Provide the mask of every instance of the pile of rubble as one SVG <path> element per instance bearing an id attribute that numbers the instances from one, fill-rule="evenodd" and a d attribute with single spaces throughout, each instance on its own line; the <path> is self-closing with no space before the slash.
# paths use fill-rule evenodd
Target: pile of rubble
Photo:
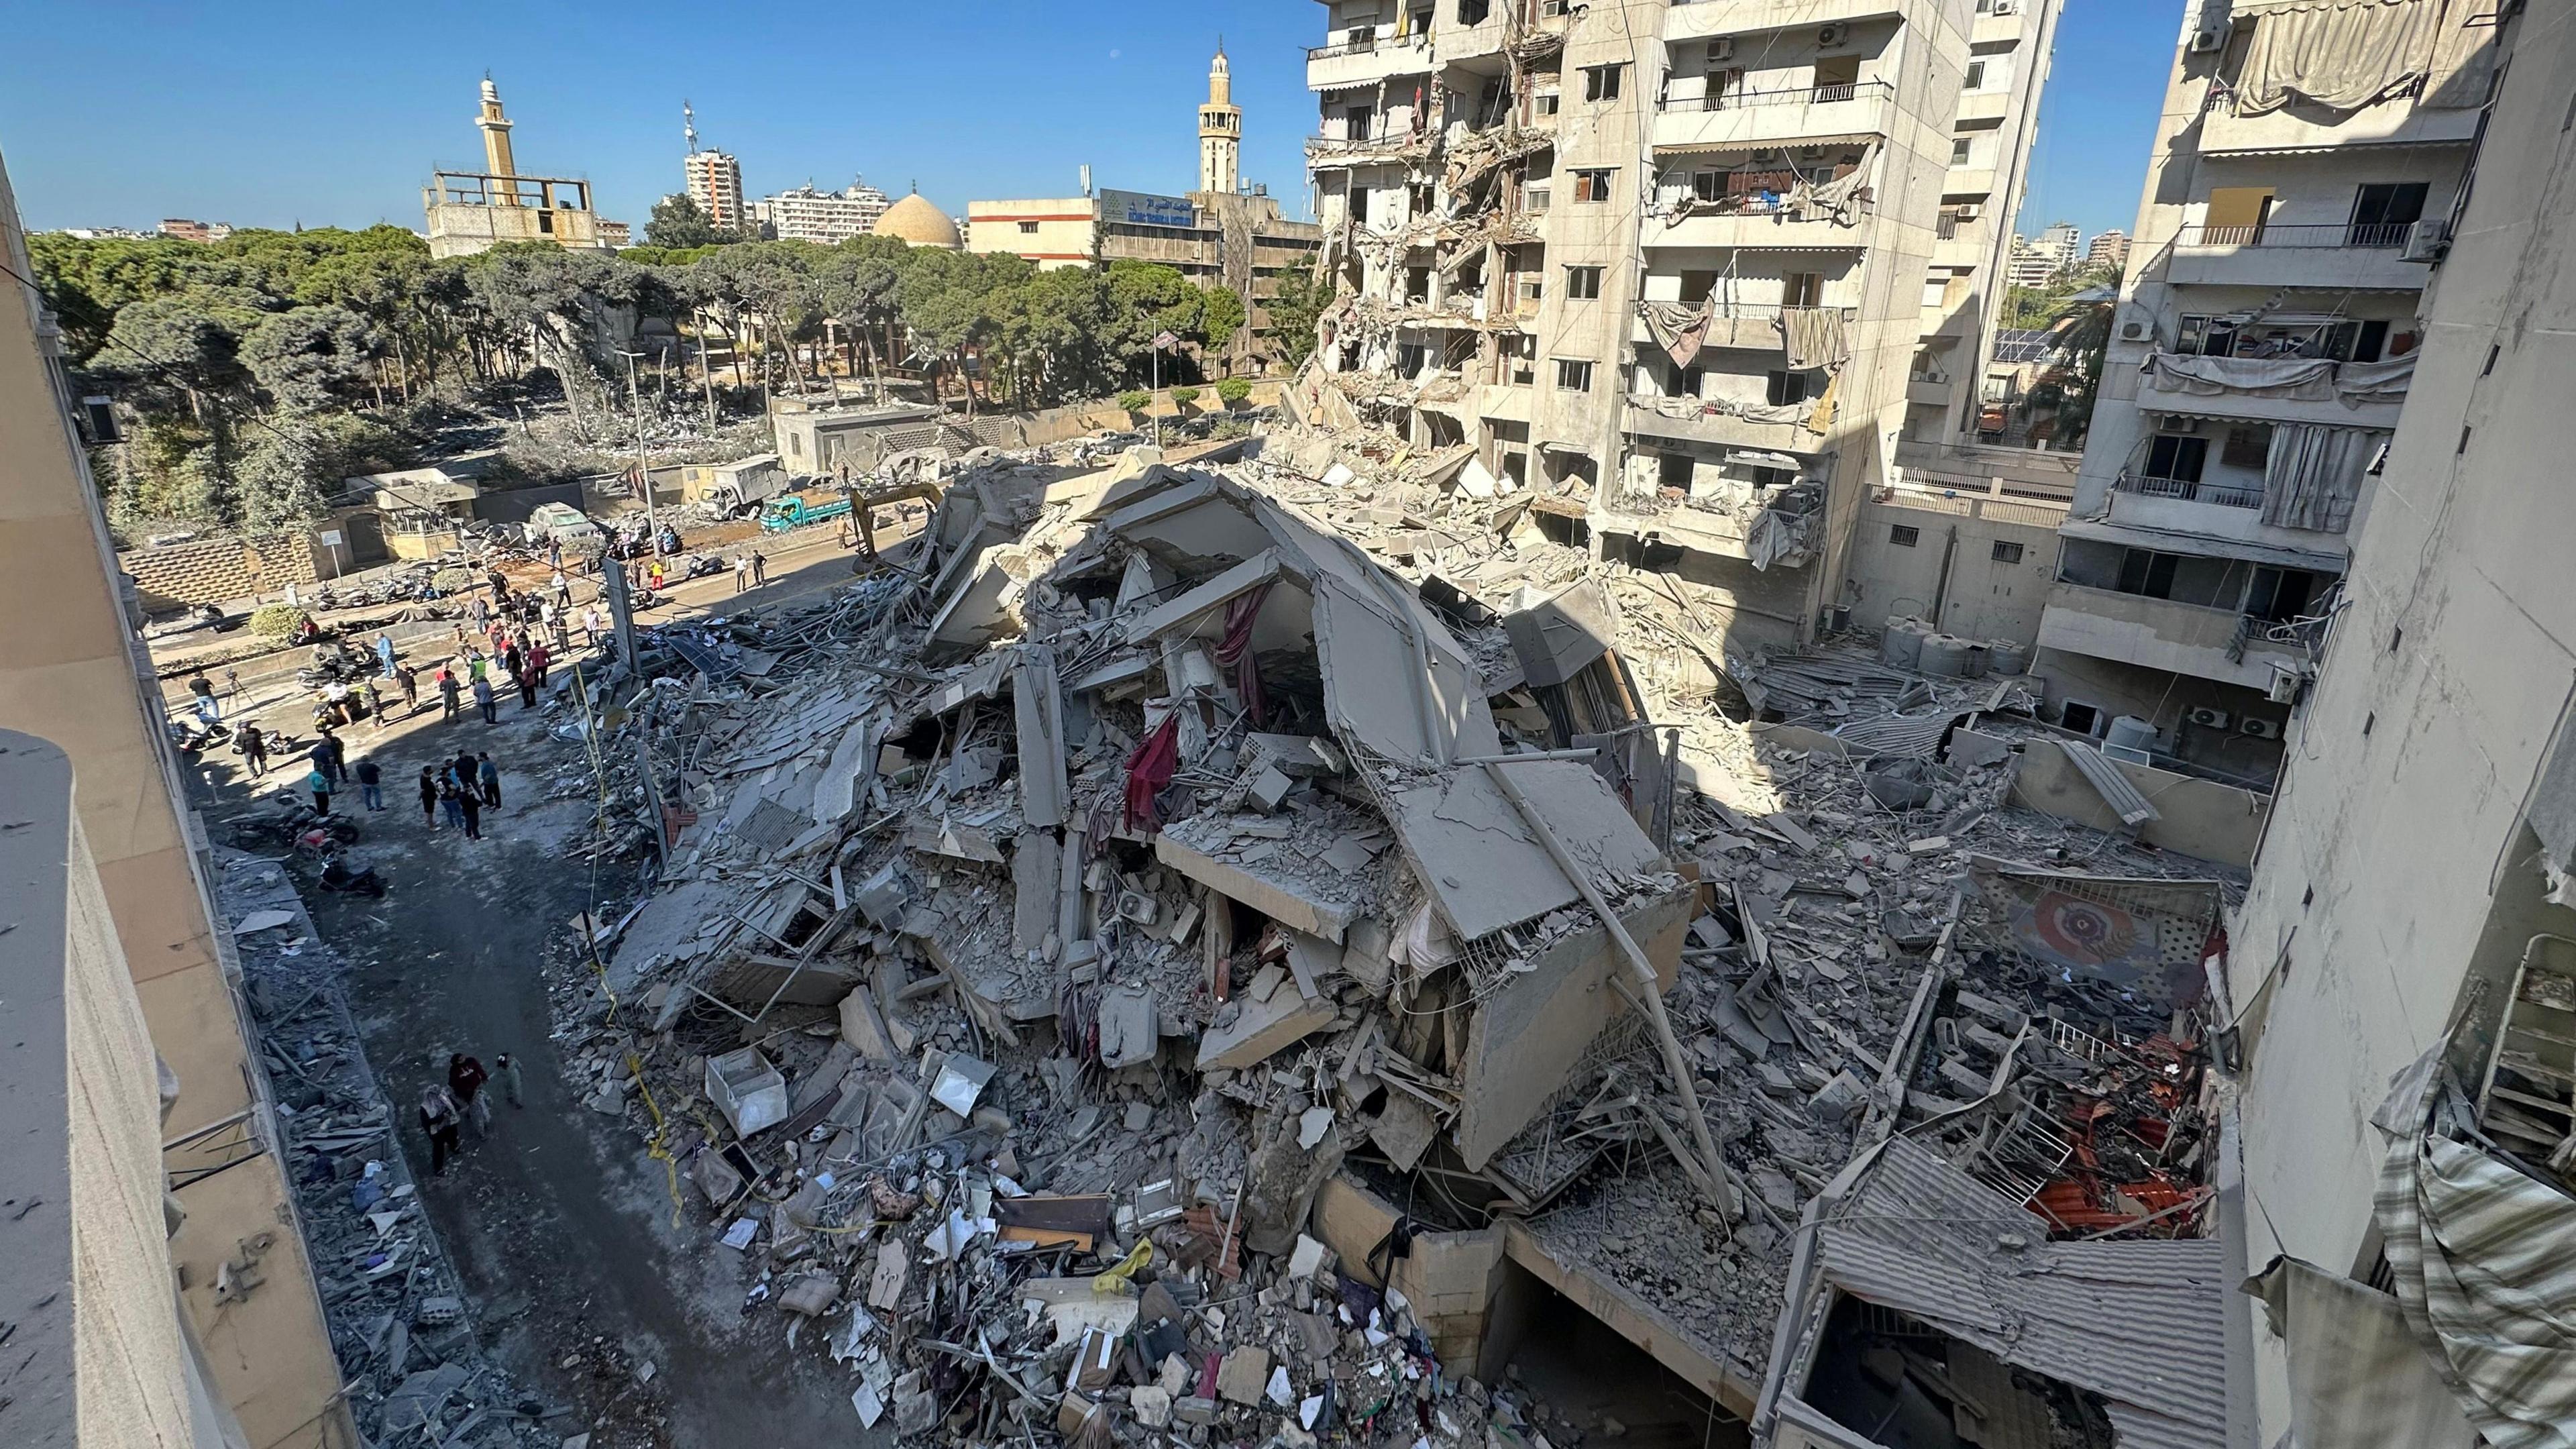
<path id="1" fill-rule="evenodd" d="M 1899 1132 L 2067 1230 L 2190 1231 L 2202 1195 L 2191 977 L 2229 879 L 2205 866 L 2008 803 L 2026 691 L 1942 680 L 1893 694 L 1884 751 L 1748 722 L 1766 661 L 1735 660 L 1671 579 L 1592 559 L 1467 468 L 1372 485 L 1326 443 L 1217 471 L 1171 469 L 1145 448 L 1091 475 L 995 459 L 953 483 L 925 531 L 828 603 L 658 632 L 638 664 L 585 702 L 606 853 L 652 840 L 662 863 L 651 895 L 588 921 L 559 1036 L 591 1075 L 586 1093 L 694 1184 L 709 1240 L 742 1257 L 756 1308 L 849 1369 L 856 1415 L 909 1436 L 1240 1439 L 1568 1440 L 1570 1427 L 1469 1376 L 1480 1305 L 1409 1302 L 1402 1264 L 1437 1236 L 1509 1224 L 1551 1260 L 1615 1290 L 1747 1400 L 1763 1375 L 1800 1221 L 1847 1167 Z M 1315 1205 L 1333 1183 L 1407 1206 L 1355 1239 Z"/>

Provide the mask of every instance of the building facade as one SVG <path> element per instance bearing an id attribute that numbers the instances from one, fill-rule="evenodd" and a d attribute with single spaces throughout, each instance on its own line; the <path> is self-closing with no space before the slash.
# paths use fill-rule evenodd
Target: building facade
<path id="1" fill-rule="evenodd" d="M 747 217 L 740 165 L 734 155 L 714 150 L 693 150 L 684 159 L 684 173 L 687 193 L 714 226 L 723 229 L 738 229 L 745 225 Z"/>
<path id="2" fill-rule="evenodd" d="M 2126 233 L 2116 228 L 2097 234 L 2087 245 L 2085 259 L 2087 265 L 2096 266 L 2106 265 L 2118 269 L 2125 269 L 2130 247 Z"/>
<path id="3" fill-rule="evenodd" d="M 2039 639 L 2052 699 L 2073 727 L 2098 731 L 2126 715 L 2155 730 L 2151 752 L 2265 787 L 2278 769 L 2289 706 L 2311 666 L 2315 637 L 2333 609 L 2381 454 L 2401 414 L 2422 329 L 2416 317 L 2430 262 L 2441 254 L 2491 75 L 2493 23 L 2454 5 L 2441 15 L 2412 1 L 2353 12 L 2355 44 L 2294 53 L 2270 29 L 2299 26 L 2300 8 L 2194 3 L 2186 11 L 2062 550 L 2061 572 Z M 2413 72 L 2365 96 L 2349 73 Z M 2331 108 L 2308 98 L 2322 91 L 2346 104 Z"/>
<path id="4" fill-rule="evenodd" d="M 145 1195 L 157 1207 L 164 1189 L 185 1216 L 166 1244 L 182 1310 L 197 1336 L 214 1399 L 231 1410 L 252 1448 L 341 1449 L 356 1442 L 317 1286 L 284 1171 L 266 1074 L 250 1060 L 249 1014 L 240 994 L 229 926 L 212 905 L 208 865 L 165 732 L 159 685 L 140 646 L 77 431 L 55 323 L 34 288 L 0 274 L 0 451 L 8 482 L 0 490 L 0 606 L 47 625 L 0 638 L 0 726 L 57 743 L 77 781 L 77 821 L 152 1044 L 176 1078 L 177 1092 L 150 1133 L 157 1172 Z M 0 173 L 0 263 L 21 278 L 33 275 L 4 171 Z"/>
<path id="5" fill-rule="evenodd" d="M 234 230 L 229 224 L 208 222 L 182 218 L 165 218 L 158 224 L 157 232 L 160 236 L 200 243 L 210 243 L 225 240 Z"/>
<path id="6" fill-rule="evenodd" d="M 2317 679 L 2289 718 L 2292 749 L 2242 908 L 2229 921 L 2219 1018 L 2236 1024 L 2235 1130 L 2243 1171 L 2221 1221 L 2249 1275 L 2284 1257 L 2330 1287 L 2279 1318 L 2250 1298 L 2232 1298 L 2257 1368 L 2258 1443 L 2457 1445 L 2543 1440 L 2567 1424 L 2563 1387 L 2518 1414 L 2461 1416 L 2464 1402 L 2498 1406 L 2491 1367 L 2504 1352 L 2563 1385 L 2566 1335 L 2518 1330 L 2479 1285 L 2513 1276 L 2498 1250 L 2553 1267 L 2570 1253 L 2563 1144 L 2570 1127 L 2576 917 L 2566 883 L 2576 864 L 2576 730 L 2570 726 L 2576 609 L 2564 562 L 2576 548 L 2576 514 L 2548 483 L 2576 446 L 2576 165 L 2565 136 L 2576 36 L 2562 8 L 2505 6 L 2506 14 L 2441 36 L 2429 75 L 2382 35 L 2360 58 L 2389 66 L 2359 82 L 2421 87 L 2414 105 L 2380 100 L 2349 117 L 2385 135 L 2445 133 L 2464 116 L 2422 102 L 2479 97 L 2499 78 L 2474 150 L 2445 143 L 2364 158 L 2342 149 L 2309 160 L 2320 185 L 2407 163 L 2465 163 L 2465 205 L 2440 196 L 2424 215 L 2453 223 L 2447 254 L 2408 277 L 2421 288 L 2413 379 L 2358 534 Z M 2442 1182 L 2513 1186 L 2481 1204 L 2501 1230 L 2461 1233 L 2437 1182 L 2389 1195 L 2386 1173 L 2414 1158 L 2421 1117 L 2383 1109 L 2401 1072 L 2436 1053 L 2466 1096 L 2465 1125 L 2448 1127 Z M 2288 169 L 2225 178 L 2278 182 L 2283 226 L 2317 215 L 2319 198 Z M 2374 1338 L 2308 1309 L 2341 1301 L 2367 1310 L 2395 1351 L 2357 1362 L 2349 1356 Z M 2466 1313 L 2424 1312 L 2428 1278 L 2469 1286 Z M 2308 1408 L 2349 1414 L 2381 1435 L 2340 1434 L 2299 1417 Z M 2271 78 L 2251 66 L 2218 77 L 2254 104 Z M 2427 1337 L 2465 1382 L 2447 1387 L 2433 1369 Z M 2373 1199 L 2422 1211 L 2421 1237 Z M 2292 1380 L 2343 1392 L 2294 1396 Z"/>
<path id="7" fill-rule="evenodd" d="M 1828 6 L 1447 0 L 1434 7 L 1340 3 L 1307 66 L 1322 123 L 1307 149 L 1337 299 L 1322 325 L 1317 368 L 1363 418 L 1426 448 L 1470 447 L 1484 471 L 1587 532 L 1599 549 L 1703 584 L 1703 609 L 1730 646 L 1804 638 L 1840 603 L 1861 497 L 1893 482 L 1893 450 L 1919 406 L 1924 427 L 1942 430 L 1971 407 L 2009 219 L 1983 209 L 2016 201 L 2055 6 L 1948 0 Z M 1937 382 L 1926 357 L 1958 356 Z"/>
<path id="8" fill-rule="evenodd" d="M 850 186 L 836 192 L 822 191 L 810 183 L 749 203 L 749 219 L 777 240 L 802 240 L 828 245 L 872 232 L 878 219 L 892 206 L 892 200 L 882 191 L 855 179 Z"/>
<path id="9" fill-rule="evenodd" d="M 500 244 L 547 241 L 569 248 L 603 247 L 587 180 L 520 175 L 516 168 L 511 133 L 514 123 L 506 117 L 495 84 L 487 77 L 482 83 L 476 127 L 482 134 L 487 167 L 481 172 L 439 171 L 422 194 L 431 255 L 438 258 L 475 254 Z"/>

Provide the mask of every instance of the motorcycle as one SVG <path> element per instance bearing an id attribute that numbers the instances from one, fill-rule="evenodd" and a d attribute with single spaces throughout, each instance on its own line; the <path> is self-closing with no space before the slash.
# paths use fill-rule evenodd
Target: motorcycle
<path id="1" fill-rule="evenodd" d="M 182 753 L 191 756 L 229 741 L 232 735 L 231 727 L 219 722 L 208 722 L 192 714 L 168 718 L 167 727 L 174 747 Z"/>
<path id="2" fill-rule="evenodd" d="M 691 554 L 684 562 L 680 570 L 680 578 L 684 580 L 721 574 L 727 571 L 728 565 L 721 559 L 706 554 Z"/>
<path id="3" fill-rule="evenodd" d="M 333 849 L 325 851 L 317 880 L 322 889 L 336 893 L 381 898 L 386 892 L 386 884 L 375 868 L 360 861 L 353 854 Z"/>

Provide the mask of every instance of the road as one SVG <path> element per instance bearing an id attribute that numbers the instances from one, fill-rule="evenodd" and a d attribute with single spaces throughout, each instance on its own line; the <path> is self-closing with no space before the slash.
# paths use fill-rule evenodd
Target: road
<path id="1" fill-rule="evenodd" d="M 494 1102 L 495 1128 L 441 1178 L 429 1177 L 426 1148 L 415 1130 L 402 1134 L 429 1211 L 482 1313 L 487 1336 L 524 1380 L 586 1407 L 597 1426 L 592 1449 L 755 1449 L 864 1441 L 843 1380 L 815 1355 L 812 1337 L 791 1357 L 772 1312 L 744 1318 L 741 1258 L 716 1243 L 702 1204 L 684 1180 L 687 1209 L 676 1229 L 667 1175 L 623 1120 L 591 1111 L 561 1075 L 548 982 L 588 975 L 570 956 L 569 919 L 590 901 L 590 867 L 564 854 L 591 818 L 582 752 L 547 735 L 544 711 L 522 711 L 513 695 L 493 728 L 471 715 L 444 726 L 429 709 L 381 734 L 363 724 L 349 734 L 353 754 L 372 755 L 386 774 L 387 810 L 363 816 L 361 852 L 393 886 L 381 901 L 306 892 L 316 925 L 347 957 L 350 1006 L 406 1129 L 421 1089 L 444 1076 L 445 1051 L 517 1056 L 526 1075 L 526 1107 Z M 488 751 L 502 767 L 504 810 L 485 815 L 481 842 L 424 828 L 414 783 L 421 765 L 462 748 Z M 762 601 L 808 592 L 848 578 L 847 558 L 828 550 L 773 580 Z M 229 809 L 245 797 L 224 754 L 196 782 Z M 720 597 L 730 607 L 731 577 L 682 593 Z M 632 891 L 632 867 L 609 865 L 602 877 Z M 335 810 L 358 806 L 354 790 L 335 799 Z M 268 782 L 301 781 L 302 766 Z"/>

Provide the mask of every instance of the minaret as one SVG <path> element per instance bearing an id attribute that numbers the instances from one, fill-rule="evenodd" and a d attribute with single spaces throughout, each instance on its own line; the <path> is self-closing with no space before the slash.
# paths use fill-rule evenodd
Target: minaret
<path id="1" fill-rule="evenodd" d="M 1232 104 L 1229 65 L 1220 41 L 1210 69 L 1208 102 L 1198 110 L 1198 130 L 1201 153 L 1200 191 L 1231 194 L 1239 190 L 1239 159 L 1242 119 L 1240 108 Z"/>
<path id="2" fill-rule="evenodd" d="M 487 72 L 480 89 L 480 114 L 476 123 L 483 134 L 488 174 L 498 177 L 515 177 L 515 171 L 509 132 L 513 123 L 505 118 L 496 87 Z M 500 205 L 519 205 L 515 187 L 498 188 Z"/>

